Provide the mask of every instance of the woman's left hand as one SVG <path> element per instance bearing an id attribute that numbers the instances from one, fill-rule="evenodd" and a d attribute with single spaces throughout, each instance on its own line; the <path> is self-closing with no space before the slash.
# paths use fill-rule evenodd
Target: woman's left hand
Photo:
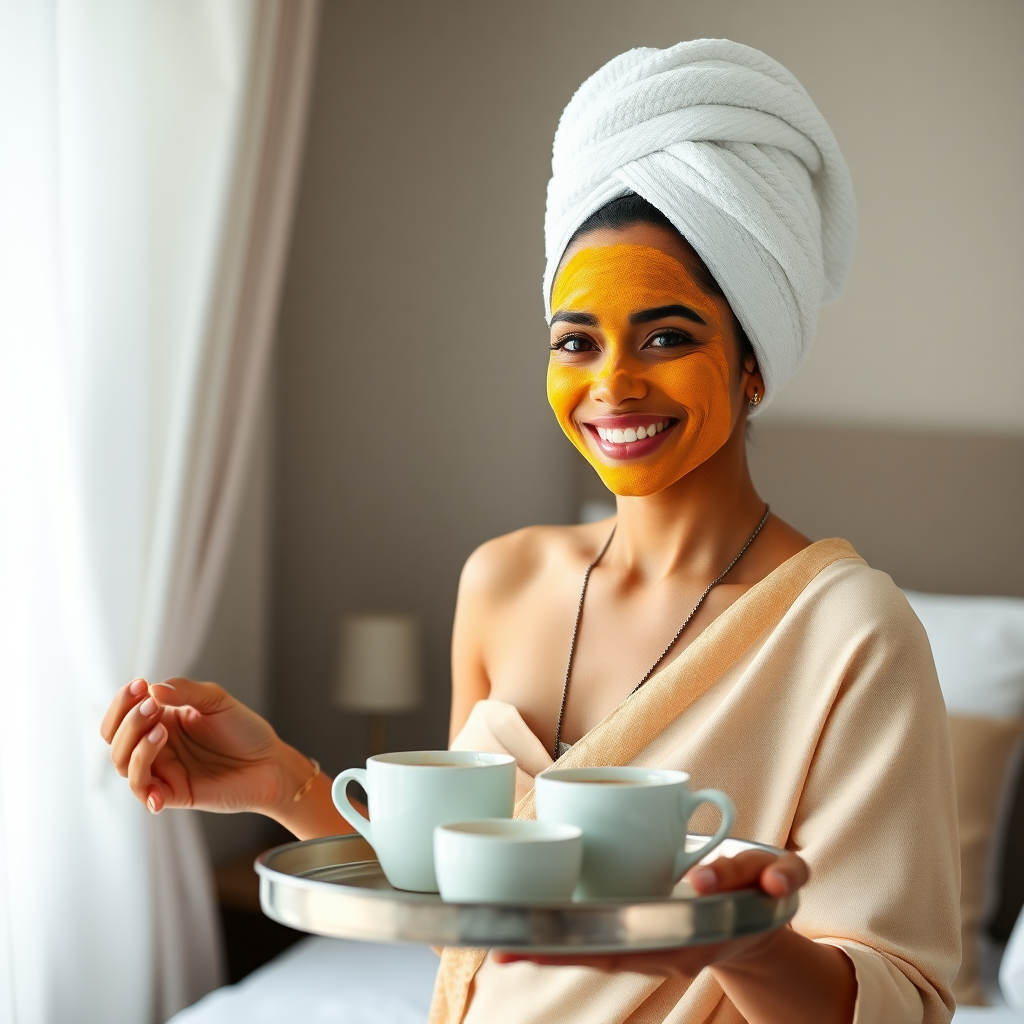
<path id="1" fill-rule="evenodd" d="M 491 957 L 498 963 L 529 961 L 542 965 L 583 966 L 606 972 L 629 972 L 660 976 L 694 976 L 705 968 L 756 955 L 771 944 L 777 931 L 714 944 L 649 952 L 590 955 L 537 955 L 514 952 L 494 952 Z M 778 856 L 767 851 L 749 850 L 732 857 L 720 857 L 710 864 L 694 866 L 686 875 L 697 894 L 703 895 L 758 886 L 770 896 L 781 897 L 797 891 L 809 878 L 806 863 L 796 854 L 788 852 Z"/>

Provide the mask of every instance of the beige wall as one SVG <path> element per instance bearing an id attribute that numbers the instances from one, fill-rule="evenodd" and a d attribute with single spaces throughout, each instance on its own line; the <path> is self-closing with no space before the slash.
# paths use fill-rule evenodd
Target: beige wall
<path id="1" fill-rule="evenodd" d="M 324 11 L 306 162 L 279 333 L 276 603 L 276 720 L 281 731 L 332 769 L 364 757 L 364 723 L 332 709 L 329 695 L 339 616 L 348 609 L 410 610 L 423 621 L 429 698 L 423 713 L 398 719 L 389 745 L 445 745 L 449 686 L 448 645 L 457 579 L 463 560 L 477 544 L 494 535 L 536 521 L 566 521 L 571 514 L 567 448 L 544 406 L 545 332 L 538 301 L 538 213 L 545 182 L 544 159 L 551 124 L 533 125 L 542 93 L 524 105 L 532 74 L 521 50 L 532 34 L 523 26 L 512 40 L 480 22 L 490 4 L 326 3 Z"/>
<path id="2" fill-rule="evenodd" d="M 349 608 L 412 609 L 425 621 L 431 702 L 423 714 L 399 721 L 392 744 L 443 743 L 447 708 L 447 645 L 458 571 L 465 556 L 482 539 L 529 522 L 566 521 L 575 514 L 574 457 L 555 427 L 543 397 L 544 329 L 541 317 L 542 215 L 551 139 L 559 113 L 575 87 L 605 60 L 631 45 L 668 45 L 681 38 L 724 34 L 767 50 L 801 77 L 833 125 L 851 164 L 861 209 L 861 238 L 851 286 L 842 301 L 825 312 L 818 346 L 803 372 L 764 421 L 830 422 L 1024 432 L 1024 346 L 1014 301 L 1022 269 L 1022 36 L 1024 8 L 1017 0 L 706 0 L 550 0 L 501 4 L 476 0 L 326 0 L 307 154 L 279 332 L 275 502 L 273 708 L 278 728 L 332 770 L 362 758 L 363 726 L 332 709 L 328 695 L 338 614 Z M 767 490 L 796 487 L 813 508 L 817 483 L 775 456 L 760 469 Z M 244 600 L 229 581 L 226 602 Z"/>
<path id="3" fill-rule="evenodd" d="M 823 311 L 817 343 L 802 371 L 767 414 L 766 419 L 1024 433 L 1024 405 L 1018 383 L 1024 379 L 1024 322 L 1017 309 L 1024 264 L 1024 5 L 1016 0 L 858 0 L 852 3 L 800 3 L 791 6 L 820 12 L 791 42 L 792 65 L 830 120 L 850 164 L 859 204 L 859 245 L 845 297 Z M 785 43 L 780 38 L 770 51 L 785 61 Z"/>

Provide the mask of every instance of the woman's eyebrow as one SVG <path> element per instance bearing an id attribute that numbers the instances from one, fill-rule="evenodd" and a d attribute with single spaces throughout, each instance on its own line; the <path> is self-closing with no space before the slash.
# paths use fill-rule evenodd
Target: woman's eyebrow
<path id="1" fill-rule="evenodd" d="M 552 325 L 559 322 L 564 322 L 577 325 L 595 327 L 599 326 L 599 319 L 594 315 L 589 313 L 572 311 L 560 311 L 553 314 L 550 322 Z"/>
<path id="2" fill-rule="evenodd" d="M 636 325 L 673 317 L 686 319 L 699 324 L 706 324 L 705 320 L 691 308 L 680 304 L 674 304 L 638 311 L 630 315 L 630 323 Z"/>

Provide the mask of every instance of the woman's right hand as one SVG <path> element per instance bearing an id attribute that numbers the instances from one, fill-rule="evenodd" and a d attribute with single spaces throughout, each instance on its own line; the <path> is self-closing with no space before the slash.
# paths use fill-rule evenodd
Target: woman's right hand
<path id="1" fill-rule="evenodd" d="M 111 758 L 120 775 L 126 778 L 135 796 L 155 813 L 166 807 L 186 807 L 217 811 L 258 811 L 279 818 L 277 812 L 312 772 L 312 763 L 280 740 L 269 723 L 217 685 L 178 677 L 152 684 L 138 678 L 121 689 L 114 698 L 101 724 L 101 735 L 111 746 Z"/>

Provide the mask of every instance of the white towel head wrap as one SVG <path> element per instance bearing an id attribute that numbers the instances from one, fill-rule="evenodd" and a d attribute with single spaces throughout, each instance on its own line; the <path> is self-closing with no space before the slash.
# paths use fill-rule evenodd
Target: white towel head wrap
<path id="1" fill-rule="evenodd" d="M 803 87 L 785 68 L 758 50 L 727 40 L 702 39 L 680 43 L 668 49 L 636 48 L 614 58 L 583 83 L 566 107 L 555 136 L 545 224 L 547 266 L 543 284 L 548 319 L 555 271 L 573 234 L 589 216 L 616 198 L 634 192 L 661 211 L 689 242 L 714 275 L 756 351 L 767 400 L 796 374 L 814 339 L 819 305 L 840 295 L 850 266 L 855 242 L 856 208 L 848 169 L 831 130 Z"/>

